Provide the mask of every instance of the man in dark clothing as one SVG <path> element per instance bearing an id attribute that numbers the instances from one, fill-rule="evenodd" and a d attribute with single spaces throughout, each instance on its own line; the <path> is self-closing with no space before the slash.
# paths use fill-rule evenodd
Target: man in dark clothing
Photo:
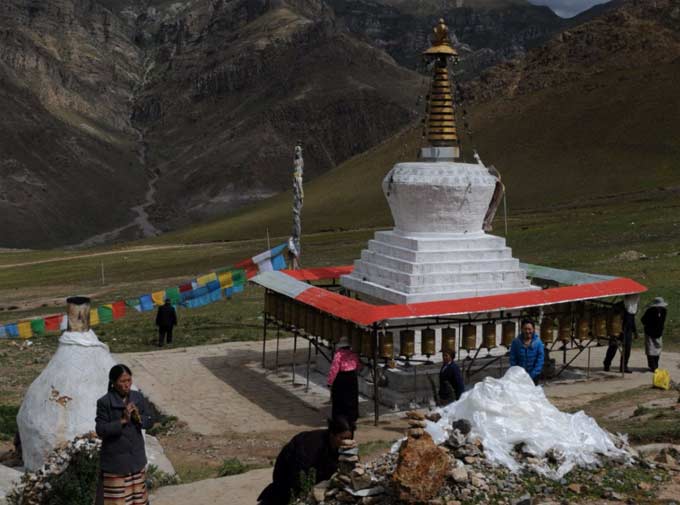
<path id="1" fill-rule="evenodd" d="M 654 372 L 659 366 L 659 361 L 662 348 L 662 344 L 665 322 L 667 315 L 667 304 L 662 297 L 656 297 L 648 306 L 641 320 L 644 326 L 645 342 L 645 350 L 647 357 L 649 371 Z"/>
<path id="2" fill-rule="evenodd" d="M 464 380 L 460 369 L 453 359 L 455 354 L 451 351 L 446 349 L 442 351 L 443 362 L 439 376 L 439 399 L 440 405 L 444 406 L 460 399 L 465 389 Z"/>
<path id="3" fill-rule="evenodd" d="M 618 349 L 618 342 L 620 339 L 623 345 L 622 354 L 622 363 L 620 368 L 620 372 L 625 373 L 632 373 L 628 365 L 632 347 L 633 337 L 637 338 L 637 332 L 635 318 L 638 303 L 637 300 L 619 304 L 613 308 L 622 314 L 622 335 L 611 335 L 609 344 L 604 361 L 604 371 L 609 371 L 612 362 Z"/>
<path id="4" fill-rule="evenodd" d="M 170 299 L 166 299 L 164 304 L 158 308 L 156 319 L 156 325 L 159 330 L 159 337 L 158 346 L 162 347 L 167 338 L 167 344 L 172 344 L 172 332 L 173 328 L 177 323 L 177 318 L 175 309 L 172 305 Z"/>
<path id="5" fill-rule="evenodd" d="M 301 477 L 311 479 L 314 484 L 327 480 L 337 471 L 338 461 L 338 450 L 343 439 L 351 439 L 351 428 L 347 420 L 343 418 L 339 418 L 329 421 L 327 429 L 302 432 L 292 438 L 283 448 L 277 457 L 273 473 L 273 482 L 262 491 L 258 498 L 259 505 L 288 505 L 292 496 L 296 496 L 300 491 Z"/>

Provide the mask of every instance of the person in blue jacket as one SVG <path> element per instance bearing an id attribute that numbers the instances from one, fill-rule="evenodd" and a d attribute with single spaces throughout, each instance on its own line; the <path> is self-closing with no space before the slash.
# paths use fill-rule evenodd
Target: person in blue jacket
<path id="1" fill-rule="evenodd" d="M 510 351 L 510 366 L 519 366 L 525 369 L 536 385 L 543 369 L 544 359 L 544 345 L 535 331 L 534 321 L 525 318 L 521 323 L 521 333 L 513 340 Z"/>

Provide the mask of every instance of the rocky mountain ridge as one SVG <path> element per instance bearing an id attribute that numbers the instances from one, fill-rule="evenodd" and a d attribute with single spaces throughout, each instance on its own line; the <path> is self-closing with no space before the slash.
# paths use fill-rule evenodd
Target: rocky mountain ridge
<path id="1" fill-rule="evenodd" d="M 96 234 L 88 243 L 135 238 L 215 216 L 286 188 L 293 145 L 300 139 L 305 146 L 306 178 L 312 178 L 381 142 L 414 121 L 422 111 L 416 97 L 423 94 L 428 82 L 415 72 L 416 61 L 442 8 L 467 57 L 467 75 L 509 56 L 521 54 L 559 29 L 562 21 L 545 8 L 534 7 L 522 0 L 486 0 L 424 3 L 416 11 L 395 0 L 138 0 L 11 0 L 0 5 L 0 98 L 7 113 L 2 119 L 0 203 L 3 246 L 42 247 L 77 243 Z"/>

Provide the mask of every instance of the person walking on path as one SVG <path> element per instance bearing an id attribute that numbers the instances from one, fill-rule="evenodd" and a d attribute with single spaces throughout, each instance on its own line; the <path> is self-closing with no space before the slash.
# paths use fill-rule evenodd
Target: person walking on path
<path id="1" fill-rule="evenodd" d="M 170 299 L 166 299 L 164 305 L 160 306 L 158 309 L 156 317 L 156 326 L 158 327 L 159 335 L 158 346 L 161 348 L 166 340 L 169 345 L 172 343 L 172 334 L 173 328 L 177 323 L 177 317 L 175 308 L 172 305 Z"/>
<path id="2" fill-rule="evenodd" d="M 521 366 L 530 376 L 536 385 L 543 369 L 544 359 L 544 345 L 537 333 L 535 333 L 535 326 L 533 321 L 529 319 L 524 319 L 521 323 L 522 332 L 518 337 L 513 340 L 510 350 L 510 366 Z"/>
<path id="3" fill-rule="evenodd" d="M 349 339 L 344 335 L 339 341 L 329 370 L 327 382 L 331 388 L 332 418 L 344 417 L 350 424 L 353 433 L 354 432 L 359 414 L 358 409 L 358 372 L 361 367 L 359 356 L 351 350 Z"/>
<path id="4" fill-rule="evenodd" d="M 149 501 L 145 481 L 145 469 L 147 462 L 144 441 L 143 430 L 151 427 L 152 422 L 146 402 L 140 393 L 132 390 L 132 373 L 127 366 L 119 364 L 112 367 L 109 373 L 109 391 L 98 400 L 95 420 L 96 432 L 102 441 L 100 456 L 100 467 L 101 471 L 96 500 L 96 505 L 117 505 L 121 503 L 128 505 L 148 505 Z"/>
<path id="5" fill-rule="evenodd" d="M 459 399 L 465 390 L 464 380 L 460 369 L 454 361 L 455 352 L 444 348 L 442 352 L 443 363 L 439 375 L 439 391 L 438 393 L 440 405 L 445 406 Z"/>
<path id="6" fill-rule="evenodd" d="M 662 348 L 662 340 L 667 312 L 667 304 L 662 297 L 657 297 L 648 305 L 644 314 L 641 319 L 644 328 L 645 340 L 645 348 L 649 371 L 654 372 L 659 366 L 659 361 Z"/>
<path id="7" fill-rule="evenodd" d="M 639 299 L 639 295 L 627 295 L 622 303 L 615 306 L 615 310 L 620 311 L 623 317 L 622 328 L 622 335 L 610 335 L 610 341 L 604 361 L 604 371 L 609 371 L 613 360 L 618 349 L 618 341 L 621 340 L 623 346 L 622 351 L 622 362 L 620 368 L 620 372 L 625 373 L 633 373 L 628 365 L 631 353 L 633 338 L 637 338 L 638 334 L 635 321 L 635 316 L 638 309 Z"/>
<path id="8" fill-rule="evenodd" d="M 283 448 L 277 457 L 273 472 L 273 482 L 262 491 L 258 498 L 258 505 L 288 505 L 301 490 L 302 485 L 301 477 L 309 479 L 315 484 L 329 479 L 337 470 L 340 446 L 343 440 L 350 439 L 352 429 L 348 421 L 343 418 L 328 420 L 328 428 L 324 429 L 304 432 L 295 435 Z"/>

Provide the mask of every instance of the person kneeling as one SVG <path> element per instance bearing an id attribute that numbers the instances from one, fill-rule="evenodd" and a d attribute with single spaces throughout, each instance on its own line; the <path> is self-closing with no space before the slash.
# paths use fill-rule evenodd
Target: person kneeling
<path id="1" fill-rule="evenodd" d="M 345 418 L 340 417 L 328 421 L 328 428 L 304 432 L 297 434 L 283 447 L 276 460 L 273 473 L 273 482 L 266 487 L 258 497 L 258 504 L 263 505 L 288 505 L 292 496 L 296 496 L 301 492 L 302 479 L 313 479 L 314 484 L 327 480 L 337 471 L 339 452 L 339 448 L 343 440 L 351 439 L 353 428 Z"/>

